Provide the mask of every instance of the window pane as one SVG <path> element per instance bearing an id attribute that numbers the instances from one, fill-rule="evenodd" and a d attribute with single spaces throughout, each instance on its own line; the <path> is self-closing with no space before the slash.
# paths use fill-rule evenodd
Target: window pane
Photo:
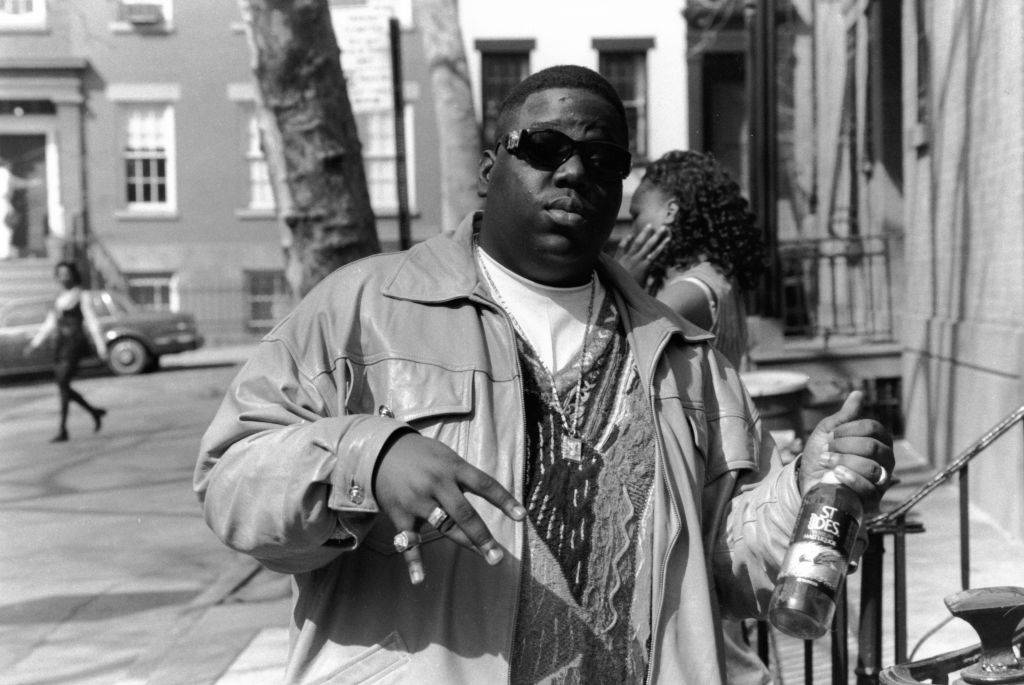
<path id="1" fill-rule="evenodd" d="M 161 105 L 132 107 L 126 114 L 124 153 L 126 167 L 127 199 L 128 203 L 145 203 L 166 204 L 170 193 L 166 186 L 168 153 L 167 142 L 171 137 L 169 128 L 171 120 L 169 107 Z"/>
<path id="2" fill-rule="evenodd" d="M 481 56 L 482 121 L 484 146 L 492 146 L 504 132 L 496 131 L 496 122 L 500 104 L 513 87 L 528 75 L 529 63 L 529 53 L 484 53 Z"/>
<path id="3" fill-rule="evenodd" d="M 251 331 L 264 332 L 268 330 L 282 317 L 286 314 L 291 303 L 283 271 L 277 270 L 268 270 L 264 271 L 248 271 L 244 273 L 247 283 L 247 297 L 246 308 L 249 315 L 247 326 Z"/>
<path id="4" fill-rule="evenodd" d="M 643 159 L 647 156 L 646 139 L 647 122 L 646 117 L 646 52 L 601 52 L 599 56 L 599 71 L 614 87 L 622 99 L 626 109 L 631 151 L 636 158 Z"/>

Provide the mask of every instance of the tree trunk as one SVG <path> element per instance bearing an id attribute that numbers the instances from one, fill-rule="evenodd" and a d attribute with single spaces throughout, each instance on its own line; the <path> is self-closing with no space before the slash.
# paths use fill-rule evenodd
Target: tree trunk
<path id="1" fill-rule="evenodd" d="M 322 278 L 341 265 L 381 250 L 369 199 L 358 135 L 340 64 L 340 53 L 331 23 L 327 0 L 239 0 L 252 52 L 267 157 L 272 176 L 279 213 L 288 229 L 285 234 L 286 273 L 293 292 L 303 296 Z"/>
<path id="2" fill-rule="evenodd" d="M 418 0 L 414 4 L 417 24 L 421 31 L 424 51 L 428 60 L 439 136 L 441 169 L 442 231 L 453 231 L 466 214 L 481 207 L 476 190 L 476 179 L 481 150 L 481 135 L 474 111 L 471 85 L 458 17 L 457 0 Z"/>

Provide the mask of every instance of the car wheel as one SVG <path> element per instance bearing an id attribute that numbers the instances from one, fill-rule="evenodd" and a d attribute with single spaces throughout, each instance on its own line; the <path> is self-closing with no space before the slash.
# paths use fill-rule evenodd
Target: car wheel
<path id="1" fill-rule="evenodd" d="M 131 375 L 140 373 L 147 369 L 151 363 L 151 354 L 141 342 L 133 338 L 121 338 L 114 342 L 108 349 L 109 357 L 108 365 L 112 372 L 118 375 Z"/>

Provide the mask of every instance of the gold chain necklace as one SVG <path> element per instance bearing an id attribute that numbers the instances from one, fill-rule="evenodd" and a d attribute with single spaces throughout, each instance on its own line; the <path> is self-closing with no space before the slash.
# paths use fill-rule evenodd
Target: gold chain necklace
<path id="1" fill-rule="evenodd" d="M 541 360 L 540 365 L 547 374 L 550 382 L 554 405 L 560 418 L 565 432 L 561 440 L 561 455 L 563 459 L 579 463 L 582 462 L 583 446 L 583 439 L 578 429 L 580 411 L 582 403 L 583 363 L 590 333 L 596 290 L 596 279 L 592 274 L 590 282 L 590 295 L 582 347 L 579 354 L 578 365 L 578 377 L 576 387 L 576 404 L 574 408 L 572 425 L 570 426 L 559 397 L 553 374 Z M 509 318 L 514 328 L 525 341 L 529 340 L 524 329 L 519 323 L 496 286 L 482 257 L 478 253 L 476 257 L 489 289 Z M 476 239 L 474 238 L 474 252 L 481 251 Z"/>

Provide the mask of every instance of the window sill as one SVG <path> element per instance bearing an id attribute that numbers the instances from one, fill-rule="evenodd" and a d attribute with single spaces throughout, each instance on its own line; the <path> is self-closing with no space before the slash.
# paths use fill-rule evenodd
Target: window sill
<path id="1" fill-rule="evenodd" d="M 385 208 L 378 210 L 374 210 L 375 219 L 393 220 L 397 221 L 399 218 L 399 214 L 397 208 Z M 417 206 L 409 209 L 409 216 L 410 220 L 416 219 L 420 218 L 420 213 Z"/>
<path id="2" fill-rule="evenodd" d="M 277 218 L 277 214 L 275 209 L 250 208 L 238 208 L 234 213 L 236 218 L 243 220 L 269 220 Z"/>
<path id="3" fill-rule="evenodd" d="M 39 23 L 35 24 L 25 24 L 21 25 L 11 24 L 5 25 L 0 23 L 0 34 L 50 34 L 50 28 L 44 23 Z"/>
<path id="4" fill-rule="evenodd" d="M 177 210 L 146 210 L 122 209 L 114 212 L 115 219 L 122 221 L 177 221 L 180 217 Z"/>
<path id="5" fill-rule="evenodd" d="M 113 21 L 108 24 L 109 31 L 114 34 L 165 35 L 175 33 L 175 28 L 173 24 L 162 23 L 156 24 L 134 24 L 124 21 Z"/>

